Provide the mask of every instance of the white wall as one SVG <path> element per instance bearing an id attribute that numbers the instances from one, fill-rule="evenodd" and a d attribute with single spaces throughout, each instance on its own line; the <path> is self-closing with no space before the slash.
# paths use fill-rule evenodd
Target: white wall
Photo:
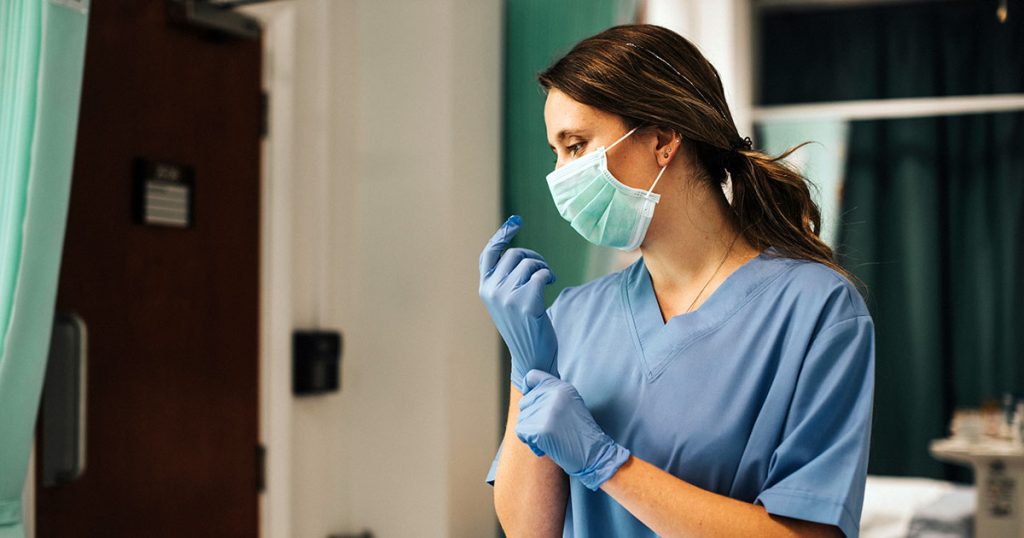
<path id="1" fill-rule="evenodd" d="M 292 178 L 292 314 L 297 328 L 321 325 L 344 333 L 343 388 L 339 394 L 294 400 L 291 404 L 290 536 L 316 538 L 368 528 L 380 537 L 493 536 L 495 526 L 490 489 L 483 480 L 498 440 L 499 340 L 476 294 L 478 251 L 499 222 L 501 51 L 501 1 L 479 0 L 305 0 L 296 3 L 294 173 Z"/>
<path id="2" fill-rule="evenodd" d="M 751 113 L 753 102 L 753 64 L 751 52 L 752 29 L 751 18 L 751 0 L 646 0 L 646 22 L 667 27 L 686 37 L 698 47 L 719 73 L 732 116 L 741 135 L 753 137 Z"/>

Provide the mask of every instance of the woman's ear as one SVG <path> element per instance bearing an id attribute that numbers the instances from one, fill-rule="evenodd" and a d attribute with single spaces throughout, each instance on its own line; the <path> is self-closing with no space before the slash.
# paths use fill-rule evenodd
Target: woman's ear
<path id="1" fill-rule="evenodd" d="M 671 129 L 658 128 L 655 132 L 657 138 L 656 153 L 657 162 L 659 167 L 667 166 L 673 159 L 680 149 L 681 143 L 681 137 Z"/>

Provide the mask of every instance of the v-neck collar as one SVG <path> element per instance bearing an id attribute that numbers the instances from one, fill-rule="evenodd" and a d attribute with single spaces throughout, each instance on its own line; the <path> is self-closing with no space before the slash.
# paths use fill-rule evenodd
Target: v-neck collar
<path id="1" fill-rule="evenodd" d="M 634 341 L 639 352 L 648 381 L 653 381 L 671 361 L 693 343 L 716 329 L 740 309 L 769 282 L 782 273 L 794 261 L 779 257 L 775 249 L 769 247 L 731 273 L 695 311 L 674 316 L 665 322 L 655 295 L 651 278 L 643 258 L 639 259 L 623 272 L 621 283 L 621 296 Z"/>

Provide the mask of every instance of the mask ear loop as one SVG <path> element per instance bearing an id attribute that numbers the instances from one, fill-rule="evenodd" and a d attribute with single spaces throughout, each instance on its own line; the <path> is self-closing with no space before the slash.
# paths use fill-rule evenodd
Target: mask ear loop
<path id="1" fill-rule="evenodd" d="M 640 127 L 636 127 L 625 134 L 605 149 L 606 153 L 608 151 L 618 144 L 623 140 L 629 136 L 638 129 Z"/>
<path id="2" fill-rule="evenodd" d="M 654 182 L 647 192 L 648 197 L 649 196 L 666 170 L 669 163 L 667 163 L 661 170 L 656 178 Z"/>
<path id="3" fill-rule="evenodd" d="M 660 171 L 651 187 L 648 190 L 646 194 L 648 196 L 650 195 L 667 168 L 668 164 L 666 164 Z M 606 152 L 611 149 L 620 142 L 629 136 L 640 127 L 636 127 L 628 132 L 619 139 L 605 149 Z"/>
<path id="4" fill-rule="evenodd" d="M 647 192 L 648 197 L 650 195 L 667 168 L 668 164 L 666 164 L 661 170 L 657 176 L 654 182 L 650 188 Z"/>

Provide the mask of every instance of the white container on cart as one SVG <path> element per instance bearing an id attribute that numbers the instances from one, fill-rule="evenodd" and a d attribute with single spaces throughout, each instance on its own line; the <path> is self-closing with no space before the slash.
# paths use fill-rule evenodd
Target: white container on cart
<path id="1" fill-rule="evenodd" d="M 980 538 L 1024 538 L 1024 450 L 1024 446 L 1009 440 L 984 438 L 976 441 L 955 438 L 934 440 L 930 445 L 930 453 L 938 460 L 970 466 L 974 471 L 977 498 L 975 524 L 975 537 Z"/>

